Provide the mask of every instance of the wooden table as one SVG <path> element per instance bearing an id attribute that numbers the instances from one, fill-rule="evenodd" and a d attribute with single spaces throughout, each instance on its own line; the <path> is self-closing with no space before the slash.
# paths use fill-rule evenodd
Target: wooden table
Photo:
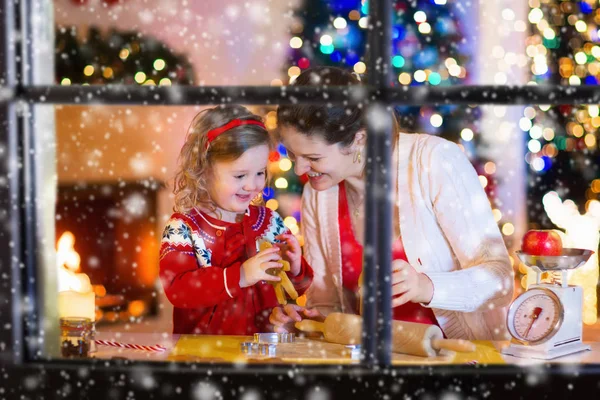
<path id="1" fill-rule="evenodd" d="M 170 335 L 166 334 L 98 332 L 95 339 L 145 345 L 153 345 L 160 344 L 168 349 L 163 352 L 153 352 L 98 345 L 96 352 L 92 353 L 93 357 L 103 359 L 122 359 L 152 361 L 210 362 L 242 364 L 247 363 L 331 364 L 359 364 L 359 359 L 346 346 L 329 343 L 316 339 L 297 338 L 294 344 L 278 344 L 275 357 L 257 356 L 249 356 L 241 352 L 240 346 L 243 341 L 253 341 L 251 336 Z M 548 361 L 518 358 L 501 354 L 500 349 L 508 344 L 508 342 L 475 341 L 476 351 L 472 353 L 460 353 L 446 352 L 437 357 L 428 358 L 398 354 L 393 354 L 393 365 L 424 365 L 467 364 L 471 363 L 492 364 L 534 365 L 547 363 L 600 364 L 600 343 L 590 343 L 592 350 L 571 355 Z"/>

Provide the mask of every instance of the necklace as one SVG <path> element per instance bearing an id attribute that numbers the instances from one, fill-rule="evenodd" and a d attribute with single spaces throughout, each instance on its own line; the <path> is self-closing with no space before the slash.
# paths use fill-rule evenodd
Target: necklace
<path id="1" fill-rule="evenodd" d="M 353 210 L 352 212 L 355 218 L 357 218 L 360 216 L 361 212 L 361 206 L 363 205 L 364 201 L 364 196 L 359 204 L 353 204 Z M 354 200 L 352 200 L 352 203 L 354 203 Z"/>

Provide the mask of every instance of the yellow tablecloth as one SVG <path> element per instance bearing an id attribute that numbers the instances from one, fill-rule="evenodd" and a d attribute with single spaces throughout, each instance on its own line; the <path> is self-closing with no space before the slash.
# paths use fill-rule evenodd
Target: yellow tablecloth
<path id="1" fill-rule="evenodd" d="M 278 344 L 275 357 L 255 356 L 249 356 L 241 352 L 241 342 L 252 341 L 253 337 L 247 336 L 182 335 L 171 352 L 168 359 L 175 361 L 221 362 L 226 363 L 283 363 L 306 364 L 358 364 L 359 360 L 351 357 L 351 351 L 342 345 L 325 342 L 321 340 L 299 338 L 293 343 L 286 343 Z M 486 364 L 505 364 L 503 358 L 490 341 L 475 341 L 476 347 L 475 352 L 465 353 L 443 352 L 438 356 L 429 358 L 399 354 L 393 354 L 393 365 L 451 364 L 469 364 L 473 363 Z"/>

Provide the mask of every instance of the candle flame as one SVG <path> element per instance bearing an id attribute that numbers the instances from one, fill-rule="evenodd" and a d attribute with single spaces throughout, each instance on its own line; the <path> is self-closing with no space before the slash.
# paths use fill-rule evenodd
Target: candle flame
<path id="1" fill-rule="evenodd" d="M 80 269 L 80 257 L 78 253 L 74 249 L 75 238 L 72 232 L 66 230 L 61 236 L 58 241 L 57 246 L 57 263 L 59 267 L 65 267 L 71 271 L 76 272 Z"/>
<path id="2" fill-rule="evenodd" d="M 69 230 L 62 234 L 57 243 L 57 250 L 56 255 L 58 271 L 58 280 L 59 292 L 68 291 L 70 290 L 81 293 L 89 293 L 92 289 L 90 278 L 85 274 L 76 272 L 80 270 L 80 255 L 74 250 L 75 236 Z"/>

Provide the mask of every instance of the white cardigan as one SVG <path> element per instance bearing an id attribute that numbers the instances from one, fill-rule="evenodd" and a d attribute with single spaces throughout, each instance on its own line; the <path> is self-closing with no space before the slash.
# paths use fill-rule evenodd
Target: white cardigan
<path id="1" fill-rule="evenodd" d="M 401 235 L 409 263 L 418 271 L 426 274 L 433 282 L 434 292 L 432 300 L 427 306 L 432 308 L 437 320 L 447 337 L 452 338 L 503 340 L 507 338 L 506 317 L 507 306 L 513 296 L 514 283 L 513 271 L 504 242 L 494 218 L 487 198 L 474 169 L 466 156 L 456 144 L 438 137 L 424 134 L 400 134 L 397 147 L 398 163 L 398 204 Z M 314 271 L 314 280 L 307 293 L 307 307 L 317 307 L 324 315 L 334 311 L 353 312 L 342 288 L 341 257 L 338 217 L 338 185 L 320 192 L 305 184 L 302 200 L 302 226 L 304 241 L 304 255 Z"/>

